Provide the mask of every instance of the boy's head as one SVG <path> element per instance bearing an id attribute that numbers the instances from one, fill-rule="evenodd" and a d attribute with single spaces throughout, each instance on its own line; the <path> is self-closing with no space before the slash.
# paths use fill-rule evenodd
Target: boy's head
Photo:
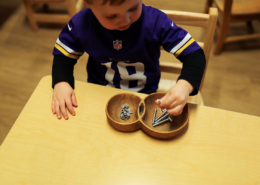
<path id="1" fill-rule="evenodd" d="M 128 29 L 132 23 L 136 22 L 139 18 L 141 14 L 142 10 L 142 0 L 86 0 L 84 1 L 88 4 L 87 5 L 92 11 L 102 26 L 110 30 L 118 30 L 122 31 Z"/>

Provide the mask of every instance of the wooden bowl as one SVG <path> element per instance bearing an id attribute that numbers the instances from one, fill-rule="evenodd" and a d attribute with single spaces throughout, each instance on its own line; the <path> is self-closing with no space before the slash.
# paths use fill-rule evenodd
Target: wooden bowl
<path id="1" fill-rule="evenodd" d="M 128 93 L 124 93 L 122 94 L 118 94 L 112 97 L 108 102 L 106 108 L 106 114 L 109 122 L 115 129 L 119 130 L 119 131 L 130 132 L 137 130 L 141 128 L 141 123 L 139 117 L 138 118 L 139 105 L 142 100 L 141 98 L 133 94 Z M 130 107 L 130 111 L 133 112 L 128 120 L 124 120 L 120 118 L 121 111 L 123 105 L 127 105 Z"/>
<path id="2" fill-rule="evenodd" d="M 189 109 L 186 104 L 181 115 L 177 116 L 171 116 L 174 122 L 167 122 L 162 124 L 155 127 L 152 126 L 152 121 L 154 113 L 155 108 L 157 109 L 157 113 L 156 118 L 161 114 L 161 110 L 155 102 L 155 100 L 160 99 L 166 94 L 164 93 L 154 93 L 149 95 L 143 100 L 139 97 L 135 95 L 128 93 L 122 93 L 124 94 L 119 94 L 112 97 L 108 102 L 106 108 L 106 112 L 107 118 L 112 127 L 120 131 L 126 132 L 130 132 L 135 131 L 141 128 L 144 132 L 153 137 L 163 139 L 168 139 L 173 137 L 177 135 L 183 131 L 187 127 L 188 123 L 189 115 Z M 133 113 L 128 120 L 121 120 L 120 116 L 123 105 L 128 105 Z"/>
<path id="3" fill-rule="evenodd" d="M 171 138 L 177 135 L 183 131 L 186 127 L 188 125 L 189 113 L 189 109 L 187 105 L 187 103 L 185 106 L 181 115 L 175 116 L 171 115 L 173 122 L 167 122 L 162 124 L 155 127 L 152 126 L 152 122 L 155 108 L 157 109 L 157 112 L 156 117 L 157 117 L 162 113 L 161 110 L 155 102 L 155 100 L 160 99 L 166 94 L 164 93 L 153 93 L 146 97 L 143 101 L 145 109 L 144 114 L 140 119 L 140 120 L 142 124 L 142 130 L 147 133 L 147 134 L 156 138 L 165 139 Z"/>

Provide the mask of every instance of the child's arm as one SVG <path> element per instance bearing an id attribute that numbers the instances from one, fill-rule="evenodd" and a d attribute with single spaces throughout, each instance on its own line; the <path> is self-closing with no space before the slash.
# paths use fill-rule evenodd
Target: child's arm
<path id="1" fill-rule="evenodd" d="M 61 119 L 61 113 L 65 119 L 68 119 L 68 115 L 66 110 L 66 106 L 72 115 L 75 115 L 75 110 L 72 108 L 77 106 L 75 95 L 73 90 L 74 88 L 74 78 L 73 74 L 74 66 L 81 55 L 83 55 L 84 50 L 81 45 L 77 36 L 77 32 L 79 24 L 74 24 L 77 19 L 78 15 L 77 13 L 69 22 L 64 28 L 56 41 L 53 52 L 54 57 L 53 61 L 52 74 L 52 88 L 54 89 L 53 93 L 52 108 L 52 112 L 57 115 L 58 119 Z"/>
<path id="2" fill-rule="evenodd" d="M 205 56 L 203 51 L 196 41 L 192 37 L 189 33 L 180 27 L 175 24 L 167 15 L 158 13 L 157 25 L 155 29 L 156 31 L 154 35 L 155 38 L 160 40 L 160 42 L 163 47 L 167 52 L 171 53 L 179 60 L 183 63 L 183 67 L 180 75 L 175 86 L 170 89 L 167 93 L 162 99 L 161 107 L 166 108 L 169 113 L 175 115 L 179 115 L 182 111 L 188 99 L 188 95 L 195 95 L 198 93 L 201 82 L 206 64 Z"/>
<path id="3" fill-rule="evenodd" d="M 76 114 L 72 106 L 77 107 L 77 103 L 75 94 L 73 90 L 74 88 L 74 80 L 73 73 L 74 65 L 75 65 L 77 61 L 76 59 L 72 59 L 65 56 L 54 56 L 52 71 L 52 86 L 54 90 L 53 92 L 52 105 L 52 110 L 53 114 L 56 114 L 58 119 L 61 119 L 61 113 L 66 120 L 69 118 L 67 113 L 66 108 L 67 107 L 70 113 L 74 116 Z"/>
<path id="4" fill-rule="evenodd" d="M 177 115 L 181 114 L 184 107 L 188 100 L 189 95 L 195 95 L 198 93 L 199 89 L 206 63 L 206 61 L 204 53 L 202 49 L 200 49 L 190 54 L 185 57 L 183 61 L 183 68 L 181 74 L 178 79 L 177 83 L 167 92 L 165 96 L 161 99 L 162 103 L 160 104 L 156 101 L 157 104 L 163 109 L 166 108 L 169 114 L 176 115 Z"/>

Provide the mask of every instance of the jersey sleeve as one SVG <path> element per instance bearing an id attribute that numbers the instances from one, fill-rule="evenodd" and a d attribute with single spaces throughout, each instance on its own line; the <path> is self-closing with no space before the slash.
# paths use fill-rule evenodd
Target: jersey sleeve
<path id="1" fill-rule="evenodd" d="M 75 17 L 74 16 L 64 28 L 57 39 L 54 47 L 53 54 L 55 56 L 59 55 L 63 55 L 70 58 L 74 59 L 78 59 L 82 54 L 83 56 L 84 51 L 81 45 L 77 36 L 77 29 L 76 24 L 74 24 L 73 18 L 75 19 Z"/>
<path id="2" fill-rule="evenodd" d="M 176 57 L 183 63 L 183 67 L 180 75 L 178 79 L 183 79 L 189 82 L 195 89 L 189 95 L 195 95 L 198 93 L 201 82 L 203 75 L 206 63 L 204 52 L 198 44 L 187 31 L 178 26 L 169 18 L 165 14 L 160 20 L 160 25 L 158 29 L 157 28 L 157 33 L 159 33 L 159 37 L 161 44 L 166 51 L 172 53 Z"/>
<path id="3" fill-rule="evenodd" d="M 185 57 L 201 48 L 191 35 L 185 30 L 180 27 L 179 27 L 169 18 L 165 15 L 165 16 L 162 20 L 161 18 L 161 23 L 158 31 L 160 35 L 160 38 L 161 44 L 165 50 L 171 53 L 176 57 L 182 62 Z"/>

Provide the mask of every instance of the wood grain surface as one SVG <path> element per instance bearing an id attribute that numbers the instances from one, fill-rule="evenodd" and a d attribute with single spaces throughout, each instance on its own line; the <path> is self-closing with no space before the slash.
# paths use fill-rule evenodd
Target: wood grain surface
<path id="1" fill-rule="evenodd" d="M 0 144 L 1 144 L 15 122 L 39 81 L 43 76 L 51 74 L 52 61 L 53 59 L 52 53 L 55 42 L 60 32 L 66 24 L 61 25 L 48 23 L 43 24 L 39 24 L 39 29 L 36 33 L 31 30 L 22 1 L 18 0 L 10 0 L 6 1 L 0 1 L 0 19 L 7 18 L 2 14 L 12 12 L 13 9 L 12 4 L 20 4 L 7 20 L 3 20 L 0 29 L 0 100 L 1 104 L 0 111 Z M 207 106 L 248 114 L 253 115 L 260 116 L 260 110 L 259 106 L 260 102 L 260 57 L 259 53 L 260 49 L 260 40 L 226 44 L 221 55 L 217 56 L 211 54 L 202 92 L 204 103 Z M 155 7 L 160 9 L 203 13 L 205 8 L 206 0 L 185 0 L 179 1 L 165 0 L 161 1 L 155 0 L 143 0 L 144 4 Z M 76 80 L 82 81 L 86 82 L 87 77 L 86 68 L 88 55 L 84 54 L 75 65 L 74 74 Z M 234 24 L 230 27 L 228 35 L 240 35 L 248 32 L 246 24 Z M 184 27 L 197 41 L 202 41 L 203 29 L 198 28 Z M 171 55 L 162 50 L 161 61 L 170 61 L 178 64 L 182 64 Z M 260 33 L 260 25 L 259 21 L 252 21 L 254 31 Z M 162 77 L 175 79 L 179 76 L 168 76 L 162 73 Z"/>
<path id="2" fill-rule="evenodd" d="M 192 184 L 206 185 L 211 184 L 215 185 L 224 184 L 260 184 L 260 121 L 259 117 L 193 104 L 189 104 L 190 112 L 189 126 L 185 133 L 171 140 L 158 140 L 144 134 L 141 130 L 130 133 L 120 132 L 114 129 L 108 124 L 105 112 L 106 103 L 113 95 L 127 91 L 90 84 L 83 82 L 76 81 L 76 93 L 79 105 L 76 111 L 76 116 L 70 116 L 69 120 L 59 120 L 51 112 L 51 100 L 52 90 L 50 86 L 52 77 L 46 76 L 38 85 L 0 148 L 0 180 L 1 184 L 86 184 L 178 184 Z M 136 93 L 141 99 L 147 95 Z"/>

